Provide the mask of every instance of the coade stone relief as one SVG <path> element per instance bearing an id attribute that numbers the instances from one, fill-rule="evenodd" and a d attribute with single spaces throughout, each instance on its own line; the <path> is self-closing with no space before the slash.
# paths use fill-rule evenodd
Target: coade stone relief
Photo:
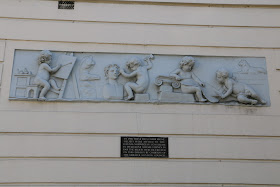
<path id="1" fill-rule="evenodd" d="M 270 101 L 265 58 L 241 57 L 216 57 L 161 55 L 137 54 L 82 53 L 74 53 L 58 52 L 46 50 L 40 51 L 16 50 L 15 54 L 10 94 L 10 99 L 21 100 L 62 101 L 92 101 L 151 103 L 188 103 L 207 104 L 216 103 L 236 105 L 270 106 Z"/>

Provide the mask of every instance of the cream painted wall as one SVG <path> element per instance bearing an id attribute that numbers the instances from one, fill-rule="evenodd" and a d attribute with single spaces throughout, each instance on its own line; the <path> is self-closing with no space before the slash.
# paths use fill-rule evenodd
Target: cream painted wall
<path id="1" fill-rule="evenodd" d="M 0 186 L 122 186 L 126 187 L 139 186 L 193 186 L 197 187 L 280 186 L 280 83 L 280 71 L 275 70 L 280 67 L 280 8 L 276 1 L 270 0 L 264 1 L 260 0 L 250 1 L 240 0 L 236 3 L 227 1 L 201 0 L 194 4 L 189 0 L 184 0 L 180 3 L 159 1 L 142 2 L 124 1 L 86 1 L 76 2 L 75 10 L 57 10 L 57 1 L 27 1 L 4 0 L 0 1 L 0 64 L 3 68 L 0 99 Z M 156 105 L 148 104 L 65 102 L 9 101 L 9 93 L 14 53 L 16 49 L 93 52 L 144 53 L 185 55 L 266 57 L 271 103 L 271 107 L 251 107 L 214 105 L 170 104 Z M 120 158 L 120 136 L 169 136 L 170 159 Z"/>

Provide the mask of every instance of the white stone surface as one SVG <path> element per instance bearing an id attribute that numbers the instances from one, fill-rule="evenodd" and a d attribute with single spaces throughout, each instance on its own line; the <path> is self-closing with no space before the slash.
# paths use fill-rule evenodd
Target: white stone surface
<path id="1" fill-rule="evenodd" d="M 133 184 L 127 183 L 129 184 L 119 183 L 110 183 L 108 184 L 100 183 L 57 183 L 53 182 L 55 183 L 41 183 L 37 184 L 32 183 L 18 184 L 7 184 L 9 183 L 0 184 L 0 186 L 8 186 L 19 187 L 17 186 L 24 187 L 30 187 L 36 186 L 36 187 L 40 186 L 40 187 L 44 186 L 59 187 L 63 186 L 76 187 L 86 187 L 93 186 L 104 187 L 102 186 L 109 187 L 114 187 L 118 186 L 125 187 L 171 187 L 239 187 L 242 185 L 242 187 L 253 187 L 255 186 L 262 187 L 279 186 L 277 185 L 253 185 L 255 184 L 249 185 L 245 185 L 241 184 L 241 185 L 221 184 L 189 184 L 185 183 L 181 184 L 161 184 L 163 183 L 157 184 Z"/>
<path id="2" fill-rule="evenodd" d="M 147 114 L 108 112 L 95 113 L 89 112 L 56 112 L 32 111 L 28 112 L 8 111 L 1 111 L 1 119 L 6 122 L 1 124 L 1 132 L 49 132 L 72 133 L 103 133 L 156 134 L 193 134 L 216 135 L 229 135 L 260 136 L 279 136 L 279 127 L 278 122 L 280 118 L 277 116 L 273 116 L 221 115 L 213 115 L 169 114 Z M 69 106 L 79 107 L 79 104 L 69 104 L 64 107 L 71 107 Z M 55 107 L 58 105 L 47 105 L 42 107 L 50 108 Z M 40 107 L 43 103 L 34 104 L 34 108 Z M 248 121 L 252 121 L 255 123 L 248 123 Z M 179 123 L 174 123 L 174 121 L 181 122 Z M 96 104 L 99 106 L 102 104 Z"/>
<path id="3" fill-rule="evenodd" d="M 118 1 L 122 2 L 120 1 L 126 2 L 124 1 L 142 2 L 159 2 L 164 3 L 162 2 L 169 3 L 189 3 L 206 4 L 215 4 L 232 5 L 279 5 L 279 2 L 276 0 L 271 0 L 267 1 L 263 0 L 230 0 L 226 1 L 214 0 L 174 0 L 176 1 L 170 0 L 133 0 L 118 0 Z"/>
<path id="4" fill-rule="evenodd" d="M 44 183 L 36 184 L 32 183 L 18 184 L 9 184 L 5 183 L 7 184 L 0 184 L 0 186 L 18 186 L 23 187 L 44 186 L 59 187 L 63 186 L 72 187 L 87 187 L 91 186 L 106 187 L 160 187 L 183 187 L 181 186 L 188 187 L 223 187 L 223 185 L 216 184 L 141 184 L 132 184 L 116 183 L 112 184 L 112 183 L 107 184 L 101 183 L 74 183 L 76 184 L 70 183 Z M 265 186 L 261 185 L 260 187 L 268 187 L 267 185 Z M 235 186 L 228 186 L 231 187 L 237 187 Z M 250 186 L 246 186 L 244 187 L 248 187 Z"/>
<path id="5" fill-rule="evenodd" d="M 1 41 L 0 39 L 0 62 L 4 61 L 5 47 L 5 41 Z"/>
<path id="6" fill-rule="evenodd" d="M 152 4 L 141 2 L 106 3 L 76 2 L 75 11 L 57 10 L 57 1 L 14 1 L 2 0 L 0 8 L 0 62 L 6 67 L 3 72 L 0 99 L 0 186 L 170 186 L 225 187 L 280 186 L 279 144 L 280 90 L 280 72 L 274 69 L 279 68 L 280 56 L 279 20 L 280 16 L 279 6 L 269 6 L 279 4 L 278 0 L 232 0 L 228 1 L 200 0 L 195 2 L 201 4 L 189 4 L 193 0 L 181 0 L 183 4 L 162 0 L 153 0 Z M 259 108 L 251 107 L 166 104 L 162 105 L 107 103 L 71 103 L 55 102 L 51 103 L 16 101 L 9 101 L 9 94 L 14 54 L 15 49 L 36 50 L 47 49 L 57 51 L 160 54 L 178 55 L 266 57 L 271 106 Z M 170 159 L 119 159 L 119 137 L 128 135 L 153 136 L 168 136 L 170 141 Z M 258 5 L 246 7 L 245 4 Z M 75 159 L 73 157 L 92 157 Z M 216 4 L 228 4 L 222 6 Z"/>
<path id="7" fill-rule="evenodd" d="M 206 160 L 202 161 L 192 160 L 153 160 L 143 159 L 139 160 L 135 159 L 70 159 L 9 159 L 0 159 L 1 164 L 0 173 L 0 182 L 48 182 L 46 181 L 59 182 L 120 182 L 155 183 L 231 183 L 238 182 L 242 184 L 280 184 L 279 173 L 280 171 L 280 163 L 269 162 L 223 161 L 210 161 Z"/>
<path id="8" fill-rule="evenodd" d="M 83 158 L 88 157 L 111 157 L 116 158 L 120 157 L 120 135 L 115 135 L 79 134 L 75 135 L 67 134 L 30 134 L 18 134 L 0 135 L 0 157 L 79 157 Z M 175 135 L 169 137 L 169 156 L 173 159 L 191 158 L 208 159 L 242 159 L 275 160 L 279 160 L 280 155 L 280 151 L 278 148 L 280 145 L 280 138 L 254 138 L 226 137 L 204 136 L 173 136 Z"/>
<path id="9" fill-rule="evenodd" d="M 0 86 L 1 88 L 2 81 L 3 67 L 4 66 L 3 63 L 0 63 Z"/>
<path id="10" fill-rule="evenodd" d="M 86 42 L 99 43 L 128 44 L 159 45 L 170 45 L 179 46 L 183 45 L 192 46 L 204 46 L 227 47 L 252 47 L 275 48 L 280 48 L 279 30 L 275 28 L 226 27 L 190 26 L 167 25 L 149 24 L 144 26 L 141 24 L 113 23 L 89 22 L 64 22 L 52 20 L 13 19 L 0 19 L 0 27 L 5 29 L 0 29 L 0 34 L 2 38 L 22 40 L 56 41 L 65 42 Z M 81 31 L 91 31 L 89 32 L 85 32 L 81 35 L 76 35 Z M 114 31 L 114 35 L 110 34 L 113 29 Z M 260 35 L 264 37 L 256 37 Z M 34 27 L 37 30 L 34 32 Z M 44 33 L 48 30 L 47 34 Z M 22 28 L 19 30 L 16 28 Z"/>
<path id="11" fill-rule="evenodd" d="M 57 10 L 57 1 L 29 1 L 25 0 L 20 2 L 12 0 L 1 0 L 0 17 L 35 19 L 44 19 L 76 21 L 118 22 L 139 23 L 148 24 L 152 23 L 159 24 L 204 25 L 238 26 L 273 27 L 279 27 L 280 25 L 275 19 L 280 16 L 278 9 L 270 8 L 251 7 L 249 8 L 242 7 L 237 9 L 234 7 L 226 7 L 190 6 L 180 6 L 180 4 L 164 5 L 151 6 L 143 3 L 136 6 L 132 4 L 119 3 L 119 4 L 102 3 L 76 2 L 74 11 Z M 264 2 L 270 3 L 272 0 L 261 0 Z M 219 1 L 226 3 L 230 1 Z M 258 2 L 255 0 L 251 3 Z M 174 0 L 170 2 L 175 2 Z M 19 11 L 14 11 L 16 9 Z"/>

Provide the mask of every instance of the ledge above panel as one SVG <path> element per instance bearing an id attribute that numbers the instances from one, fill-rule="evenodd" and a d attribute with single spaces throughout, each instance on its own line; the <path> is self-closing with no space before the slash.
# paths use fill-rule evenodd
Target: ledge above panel
<path id="1" fill-rule="evenodd" d="M 276 6 L 280 5 L 280 1 L 278 0 L 77 0 L 75 1 L 92 2 L 116 2 L 114 3 L 121 2 L 141 3 L 163 3 L 182 4 L 202 4 L 207 5 L 211 4 L 216 5 L 241 5 L 264 6 Z M 53 1 L 57 1 L 59 0 L 55 0 Z"/>

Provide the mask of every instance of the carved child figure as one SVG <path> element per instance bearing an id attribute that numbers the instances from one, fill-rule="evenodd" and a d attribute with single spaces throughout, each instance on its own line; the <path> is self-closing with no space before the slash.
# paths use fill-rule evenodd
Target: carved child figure
<path id="1" fill-rule="evenodd" d="M 266 104 L 266 101 L 262 100 L 256 93 L 254 90 L 247 85 L 243 83 L 240 83 L 234 80 L 229 77 L 229 72 L 226 70 L 222 68 L 216 71 L 216 78 L 218 82 L 218 83 L 222 85 L 226 91 L 225 93 L 221 93 L 220 96 L 222 99 L 228 97 L 228 96 L 232 96 L 236 98 L 238 102 L 246 104 L 250 104 L 254 105 L 258 103 L 258 101 L 262 104 Z"/>
<path id="2" fill-rule="evenodd" d="M 39 68 L 37 73 L 34 79 L 34 84 L 41 86 L 43 88 L 40 93 L 39 98 L 44 100 L 46 99 L 45 96 L 51 87 L 58 91 L 60 90 L 57 85 L 54 79 L 50 79 L 50 73 L 54 73 L 58 71 L 61 67 L 61 65 L 57 65 L 56 67 L 52 68 L 51 69 L 50 64 L 52 60 L 52 54 L 50 51 L 46 50 L 42 51 L 41 51 L 39 56 L 38 59 Z"/>
<path id="3" fill-rule="evenodd" d="M 170 76 L 173 77 L 181 82 L 181 89 L 182 93 L 191 94 L 195 94 L 197 98 L 200 102 L 205 102 L 208 100 L 203 98 L 202 93 L 200 86 L 204 87 L 205 86 L 204 83 L 199 80 L 192 71 L 195 61 L 193 57 L 187 56 L 181 60 L 180 65 L 179 63 L 180 68 L 177 69 L 170 73 Z"/>
<path id="4" fill-rule="evenodd" d="M 141 60 L 137 57 L 133 57 L 127 61 L 126 65 L 128 69 L 132 70 L 132 72 L 131 73 L 127 73 L 122 69 L 120 69 L 120 73 L 125 77 L 129 78 L 132 77 L 136 77 L 138 81 L 134 82 L 129 82 L 125 84 L 125 89 L 128 94 L 128 96 L 126 100 L 130 100 L 134 98 L 134 96 L 133 92 L 138 93 L 143 93 L 148 89 L 149 83 L 149 77 L 148 70 L 152 68 L 152 62 L 149 60 L 154 57 L 151 55 L 150 57 L 145 59 L 145 60 L 147 63 L 147 65 L 143 65 L 141 64 Z"/>

